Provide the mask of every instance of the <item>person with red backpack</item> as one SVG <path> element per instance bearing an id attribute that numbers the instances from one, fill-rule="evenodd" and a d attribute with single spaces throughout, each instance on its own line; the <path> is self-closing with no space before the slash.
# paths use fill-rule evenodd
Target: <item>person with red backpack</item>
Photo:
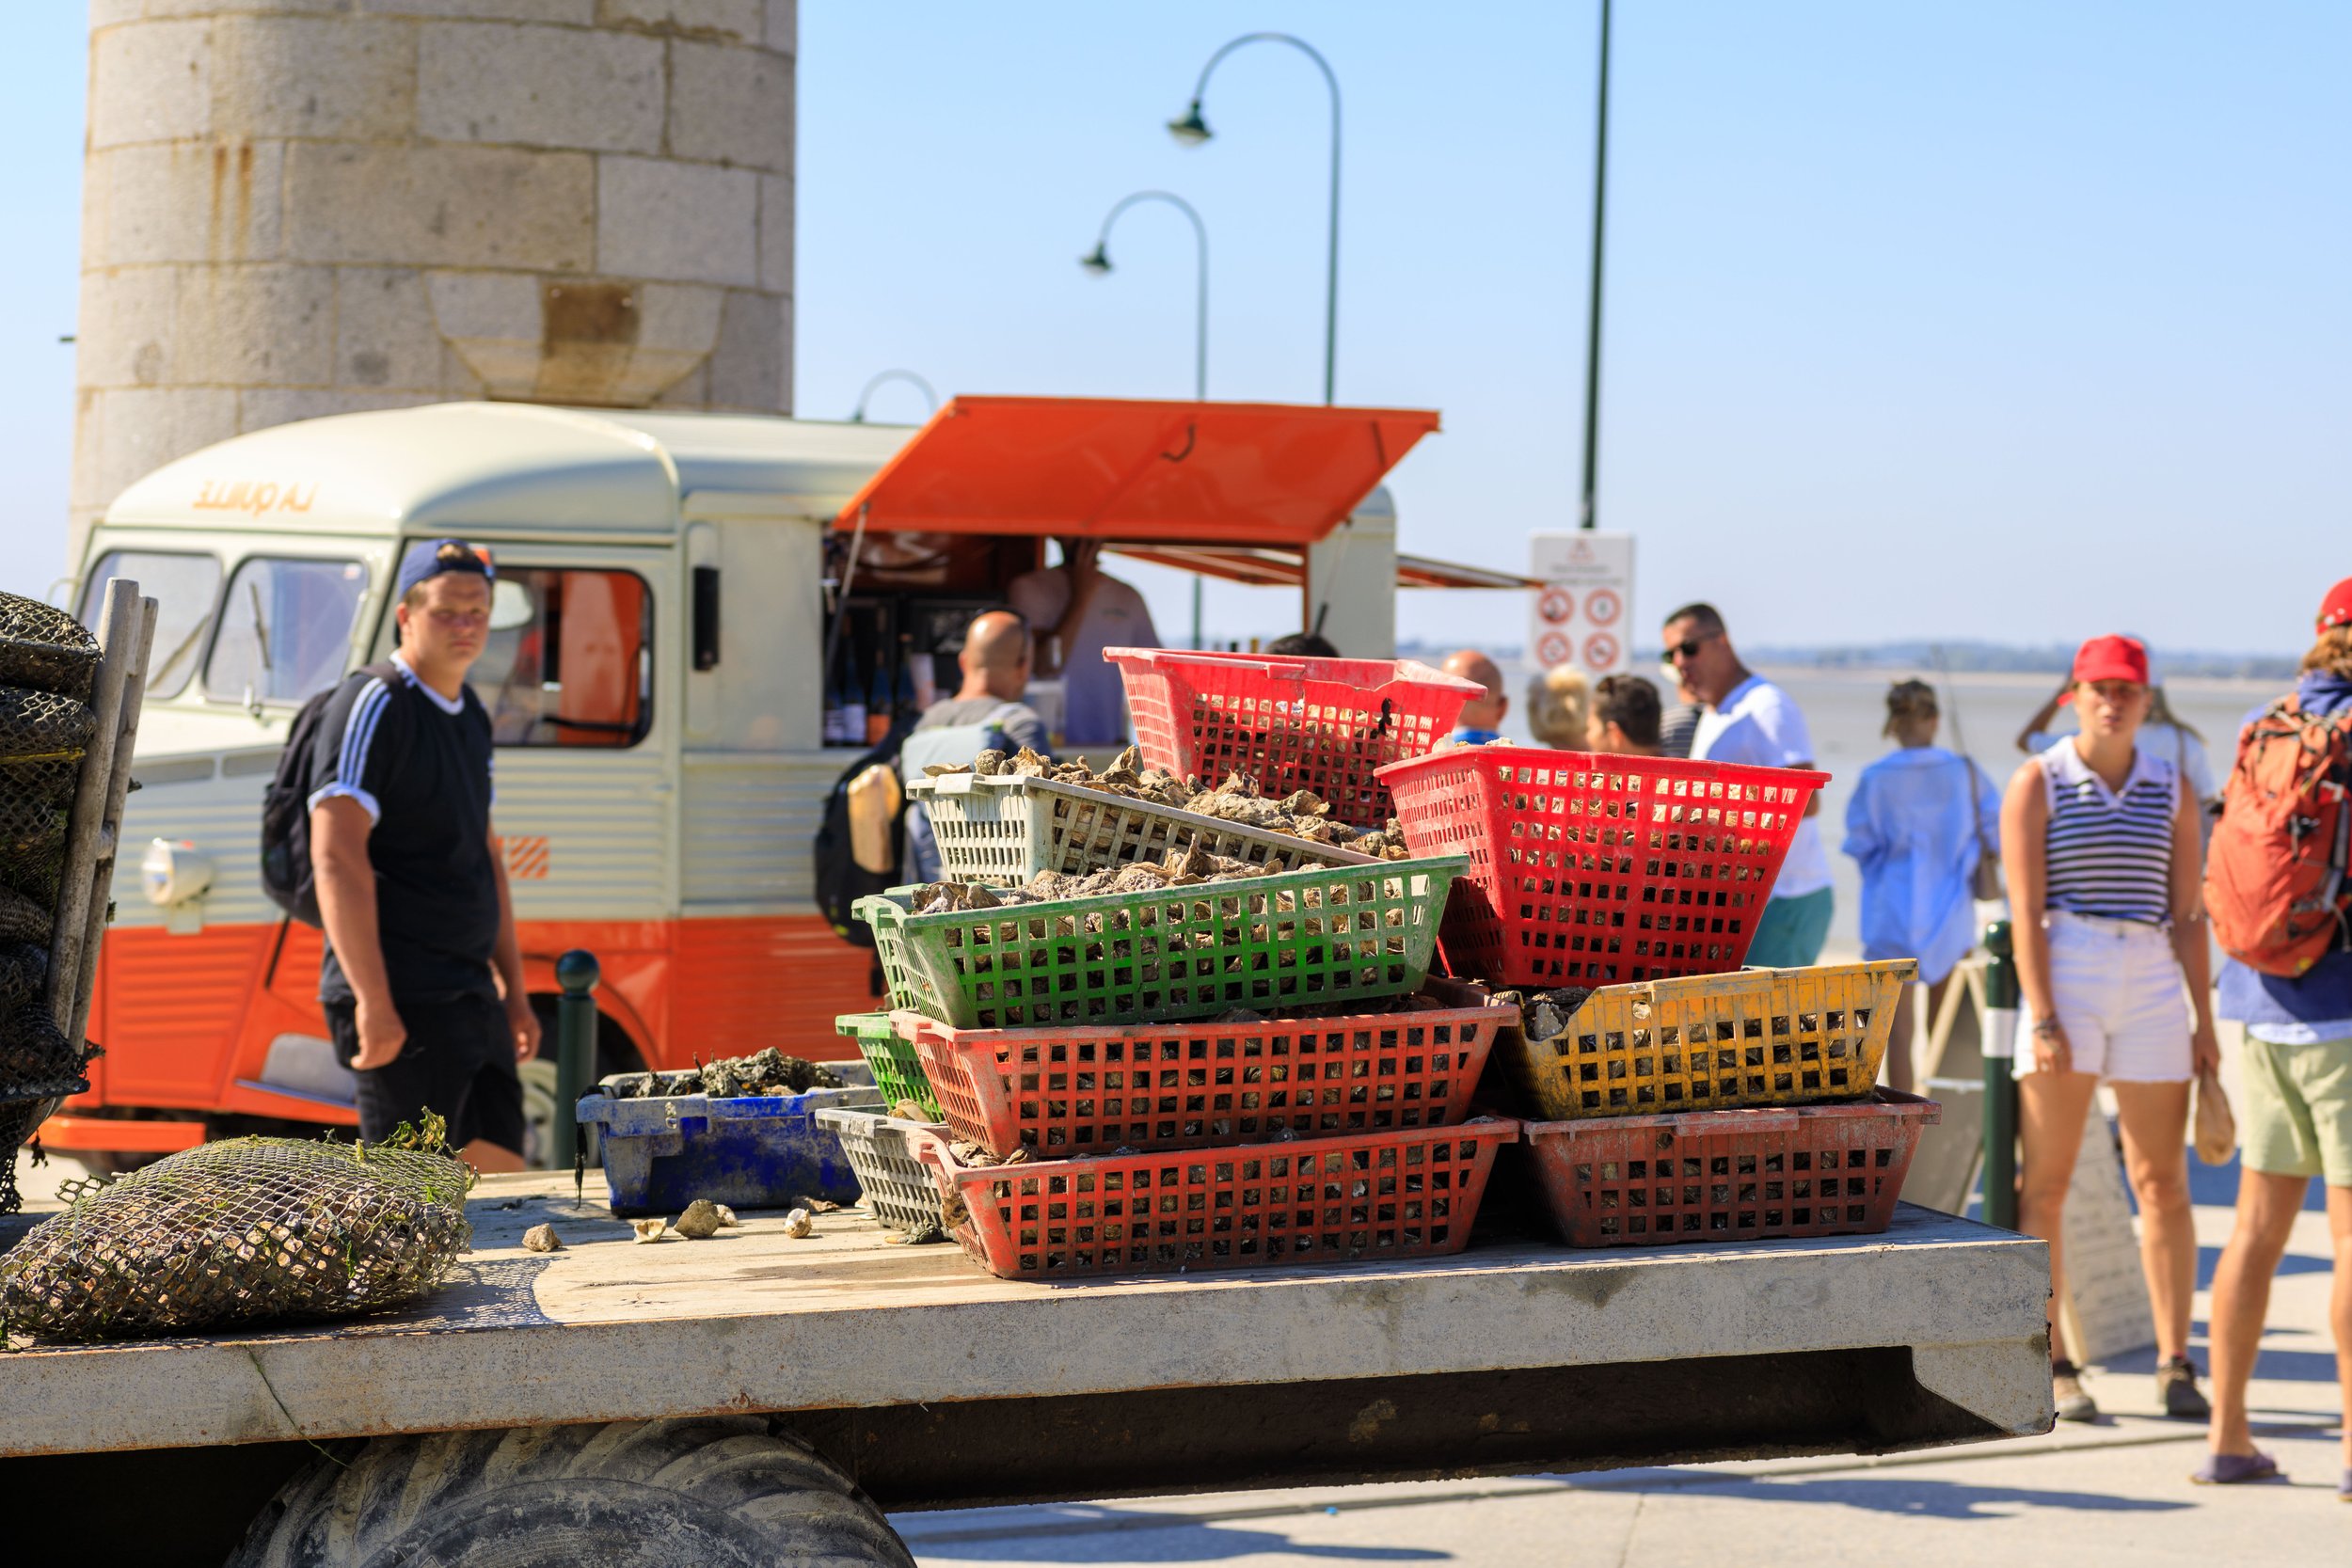
<path id="1" fill-rule="evenodd" d="M 2324 1179 L 2335 1268 L 2330 1314 L 2342 1392 L 2352 1389 L 2352 883 L 2345 865 L 2352 842 L 2352 578 L 2331 588 L 2317 616 L 2317 635 L 2293 693 L 2249 718 L 2210 847 L 2204 895 L 2215 934 L 2227 955 L 2219 987 L 2220 1015 L 2245 1024 L 2239 1121 L 2242 1164 L 2233 1228 L 2215 1272 L 2210 1325 L 2214 1392 L 2209 1458 L 2192 1480 L 2223 1484 L 2280 1478 L 2277 1463 L 2253 1446 L 2248 1423 L 2247 1386 L 2260 1348 L 2269 1291 L 2312 1176 Z M 2352 1393 L 2346 1394 L 2340 1500 L 2352 1502 Z"/>

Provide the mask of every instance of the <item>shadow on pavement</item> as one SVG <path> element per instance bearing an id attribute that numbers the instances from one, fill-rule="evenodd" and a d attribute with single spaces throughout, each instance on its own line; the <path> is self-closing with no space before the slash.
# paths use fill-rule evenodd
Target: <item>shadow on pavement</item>
<path id="1" fill-rule="evenodd" d="M 2180 1511 L 2196 1506 L 2191 1501 L 2140 1498 L 2093 1492 L 1974 1484 L 1939 1480 L 1882 1478 L 1833 1478 L 1783 1481 L 1763 1477 L 1663 1488 L 1677 1493 L 1730 1497 L 1745 1501 L 1832 1504 L 1893 1515 L 1974 1520 L 2008 1518 L 2017 1508 L 2042 1508 L 2086 1512 L 2145 1513 Z"/>
<path id="2" fill-rule="evenodd" d="M 1453 1553 L 1414 1547 L 1296 1544 L 1281 1533 L 1180 1513 L 1158 1513 L 1106 1507 L 1085 1507 L 1054 1511 L 1059 1517 L 925 1533 L 918 1528 L 901 1532 L 910 1549 L 924 1562 L 1088 1563 L 1092 1562 L 1211 1562 L 1263 1554 L 1358 1562 L 1428 1562 L 1453 1560 Z M 1144 1531 L 1155 1536 L 1147 1545 L 1134 1538 Z"/>
<path id="3" fill-rule="evenodd" d="M 2239 1157 L 2233 1154 L 2229 1164 L 2217 1166 L 2205 1164 L 2191 1151 L 2188 1160 L 2188 1181 L 2192 1204 L 2231 1209 L 2235 1208 L 2240 1166 Z M 2304 1212 L 2325 1213 L 2325 1186 L 2314 1178 L 2307 1186 L 2302 1206 Z"/>

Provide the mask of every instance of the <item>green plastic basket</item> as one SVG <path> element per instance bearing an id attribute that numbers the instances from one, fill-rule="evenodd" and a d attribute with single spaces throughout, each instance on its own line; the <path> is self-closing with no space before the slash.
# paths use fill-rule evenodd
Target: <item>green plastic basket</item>
<path id="1" fill-rule="evenodd" d="M 899 1036 L 886 1011 L 838 1015 L 835 1023 L 837 1033 L 853 1038 L 882 1094 L 885 1109 L 894 1111 L 901 1101 L 911 1101 L 923 1111 L 926 1122 L 941 1122 L 945 1118 L 925 1074 L 917 1049 Z"/>
<path id="2" fill-rule="evenodd" d="M 1079 876 L 1102 868 L 1160 858 L 1167 850 L 1199 845 L 1210 853 L 1279 872 L 1319 865 L 1372 864 L 1374 859 L 1361 852 L 1036 776 L 961 774 L 910 784 L 909 800 L 927 809 L 945 879 L 1017 887 L 1045 870 Z"/>
<path id="3" fill-rule="evenodd" d="M 1152 893 L 1113 895 L 1007 908 L 917 915 L 910 912 L 914 888 L 902 888 L 857 901 L 855 911 L 872 927 L 891 1004 L 961 1029 L 1161 1022 L 1211 1016 L 1236 1007 L 1265 1011 L 1376 999 L 1416 991 L 1427 975 L 1450 887 L 1468 862 L 1447 857 L 1304 870 Z"/>

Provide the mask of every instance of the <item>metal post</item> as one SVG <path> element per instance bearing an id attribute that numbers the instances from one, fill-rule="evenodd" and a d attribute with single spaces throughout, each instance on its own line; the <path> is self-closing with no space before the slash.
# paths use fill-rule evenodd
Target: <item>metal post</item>
<path id="1" fill-rule="evenodd" d="M 1982 1187 L 1984 1219 L 1990 1224 L 2005 1229 L 2017 1229 L 2016 1164 L 2017 1111 L 2012 1062 L 2016 1037 L 2019 992 L 2010 921 L 1989 922 L 1982 939 L 1990 959 L 1984 970 L 1985 1007 L 1981 1053 L 1984 1089 Z"/>
<path id="2" fill-rule="evenodd" d="M 560 956 L 554 970 L 562 992 L 557 1006 L 558 1043 L 556 1103 L 553 1132 L 553 1168 L 561 1169 L 575 1164 L 579 1134 L 576 1102 L 594 1079 L 597 1011 L 592 994 L 601 978 L 597 959 L 586 950 L 574 949 Z"/>
<path id="3" fill-rule="evenodd" d="M 1596 490 L 1607 153 L 1611 11 L 1611 0 L 1602 0 L 1592 256 L 1590 273 L 1583 459 L 1580 527 L 1588 531 L 1597 527 Z"/>

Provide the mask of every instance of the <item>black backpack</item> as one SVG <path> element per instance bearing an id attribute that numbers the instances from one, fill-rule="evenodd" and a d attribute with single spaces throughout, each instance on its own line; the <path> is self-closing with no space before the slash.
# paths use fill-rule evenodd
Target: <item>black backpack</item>
<path id="1" fill-rule="evenodd" d="M 827 921 L 842 939 L 856 946 L 872 947 L 871 930 L 853 912 L 857 899 L 878 894 L 898 883 L 895 864 L 904 857 L 903 816 L 892 827 L 893 871 L 878 873 L 866 870 L 854 858 L 847 795 L 849 784 L 870 766 L 893 767 L 912 724 L 902 720 L 882 741 L 842 772 L 829 792 L 814 846 L 815 899 Z"/>
<path id="2" fill-rule="evenodd" d="M 261 880 L 263 891 L 288 916 L 317 928 L 323 926 L 313 878 L 309 837 L 310 798 L 316 786 L 311 770 L 315 738 L 328 705 L 343 682 L 307 700 L 294 718 L 264 799 L 261 836 Z M 358 673 L 372 675 L 396 689 L 404 677 L 398 666 L 388 661 L 364 667 Z"/>

